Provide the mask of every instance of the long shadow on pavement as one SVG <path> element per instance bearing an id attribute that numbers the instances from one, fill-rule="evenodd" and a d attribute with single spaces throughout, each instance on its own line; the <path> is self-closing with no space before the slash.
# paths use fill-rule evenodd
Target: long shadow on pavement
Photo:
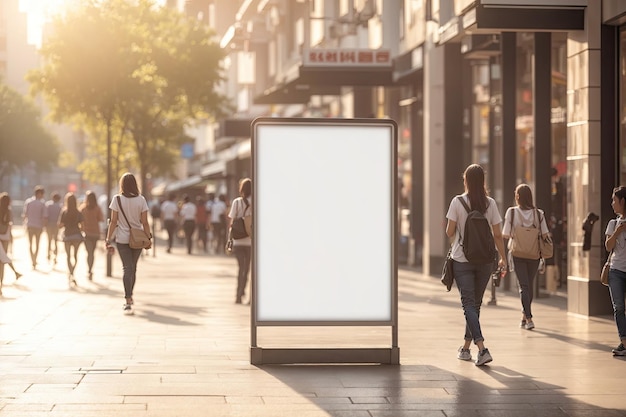
<path id="1" fill-rule="evenodd" d="M 377 417 L 431 416 L 487 417 L 502 416 L 527 417 L 531 416 L 554 417 L 570 417 L 574 416 L 601 417 L 626 416 L 626 411 L 608 409 L 585 403 L 569 397 L 561 391 L 565 388 L 534 380 L 531 376 L 500 366 L 477 368 L 477 381 L 446 370 L 426 365 L 380 366 L 376 365 L 267 365 L 258 367 L 299 393 L 317 407 L 332 416 L 359 415 Z"/>

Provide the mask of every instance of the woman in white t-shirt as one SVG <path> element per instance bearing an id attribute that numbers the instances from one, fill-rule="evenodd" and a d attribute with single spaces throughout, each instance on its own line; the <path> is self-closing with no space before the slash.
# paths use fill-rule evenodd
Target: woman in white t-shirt
<path id="1" fill-rule="evenodd" d="M 453 263 L 454 278 L 460 294 L 466 322 L 466 327 L 463 346 L 458 349 L 458 359 L 468 361 L 472 360 L 470 349 L 472 341 L 476 344 L 479 350 L 475 364 L 480 367 L 493 360 L 489 351 L 484 345 L 484 340 L 479 319 L 483 296 L 493 270 L 493 260 L 486 263 L 471 263 L 465 256 L 460 236 L 464 233 L 468 212 L 461 200 L 473 211 L 478 211 L 483 214 L 491 226 L 491 230 L 496 248 L 500 256 L 499 264 L 501 268 L 506 268 L 506 263 L 503 240 L 500 226 L 502 221 L 495 200 L 488 196 L 485 186 L 485 176 L 483 168 L 477 164 L 472 164 L 466 168 L 463 176 L 465 193 L 452 199 L 446 216 L 447 220 L 446 233 L 448 237 L 453 238 L 451 252 Z"/>
<path id="2" fill-rule="evenodd" d="M 141 195 L 134 175 L 130 173 L 124 173 L 120 180 L 120 193 L 112 198 L 110 205 L 111 217 L 105 242 L 107 251 L 112 250 L 111 242 L 114 232 L 118 252 L 123 265 L 123 280 L 125 296 L 124 314 L 133 314 L 133 291 L 136 280 L 136 273 L 137 265 L 142 249 L 130 248 L 130 228 L 143 229 L 146 234 L 152 238 L 148 221 L 148 206 L 145 198 Z M 124 215 L 119 211 L 124 210 Z"/>
<path id="3" fill-rule="evenodd" d="M 238 273 L 236 296 L 236 304 L 242 304 L 242 298 L 245 294 L 245 290 L 247 283 L 251 260 L 251 238 L 250 236 L 233 240 L 233 252 L 237 259 L 239 268 Z M 252 216 L 252 184 L 251 179 L 246 178 L 240 181 L 239 190 L 240 197 L 233 200 L 228 216 L 230 220 L 229 229 L 234 219 L 242 217 Z M 229 235 L 229 240 L 232 238 Z"/>
<path id="4" fill-rule="evenodd" d="M 605 247 L 607 251 L 611 252 L 610 259 L 610 268 L 608 278 L 608 284 L 614 312 L 614 319 L 617 327 L 620 344 L 611 351 L 616 356 L 626 356 L 626 312 L 625 294 L 626 290 L 626 186 L 619 186 L 613 190 L 612 201 L 611 205 L 615 213 L 618 217 L 609 221 L 605 232 L 606 238 L 605 243 Z"/>
<path id="5" fill-rule="evenodd" d="M 519 184 L 515 190 L 515 198 L 516 206 L 509 207 L 505 214 L 505 219 L 503 229 L 503 238 L 509 239 L 509 245 L 511 245 L 511 240 L 515 240 L 514 232 L 516 227 L 539 227 L 541 231 L 541 236 L 547 236 L 549 233 L 543 210 L 539 209 L 534 206 L 532 192 L 530 188 L 527 184 Z M 520 299 L 522 306 L 522 318 L 519 327 L 531 330 L 535 327 L 531 307 L 533 299 L 533 284 L 536 277 L 540 260 L 538 255 L 537 259 L 529 259 L 512 256 L 513 265 L 511 265 L 514 269 L 518 280 Z"/>

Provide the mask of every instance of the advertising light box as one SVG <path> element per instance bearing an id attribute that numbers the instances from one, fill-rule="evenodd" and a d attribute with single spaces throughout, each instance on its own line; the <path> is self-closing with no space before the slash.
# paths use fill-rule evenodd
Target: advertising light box
<path id="1" fill-rule="evenodd" d="M 259 118 L 252 123 L 253 193 L 253 283 L 252 316 L 254 325 L 307 325 L 340 324 L 393 325 L 397 310 L 396 214 L 397 154 L 396 147 L 397 125 L 391 120 L 367 119 L 311 119 Z"/>

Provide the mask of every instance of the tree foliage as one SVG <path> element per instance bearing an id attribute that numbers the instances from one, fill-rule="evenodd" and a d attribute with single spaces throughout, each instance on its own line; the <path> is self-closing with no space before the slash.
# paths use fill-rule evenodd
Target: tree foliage
<path id="1" fill-rule="evenodd" d="M 222 114 L 227 107 L 225 100 L 217 91 L 217 86 L 223 81 L 221 62 L 224 56 L 208 27 L 171 9 L 158 6 L 151 0 L 87 0 L 56 19 L 53 24 L 53 35 L 46 40 L 42 48 L 45 63 L 42 68 L 29 74 L 34 93 L 42 93 L 48 102 L 56 120 L 78 123 L 92 134 L 92 142 L 87 146 L 96 163 L 83 162 L 80 167 L 89 172 L 91 178 L 103 178 L 107 165 L 101 142 L 111 143 L 112 158 L 116 157 L 114 152 L 124 150 L 125 164 L 118 164 L 114 177 L 129 169 L 128 163 L 139 170 L 143 184 L 147 175 L 158 176 L 171 172 L 179 156 L 180 146 L 185 141 L 184 126 L 195 118 L 208 118 Z"/>
<path id="2" fill-rule="evenodd" d="M 0 83 L 0 178 L 14 169 L 29 163 L 34 163 L 39 170 L 47 170 L 56 164 L 59 154 L 59 144 L 55 137 L 45 129 L 41 122 L 39 110 L 30 102 L 16 91 L 5 85 Z"/>

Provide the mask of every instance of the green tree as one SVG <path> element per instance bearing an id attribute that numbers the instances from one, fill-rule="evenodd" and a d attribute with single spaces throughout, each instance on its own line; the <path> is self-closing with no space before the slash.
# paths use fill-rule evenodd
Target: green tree
<path id="1" fill-rule="evenodd" d="M 87 126 L 89 132 L 104 132 L 93 136 L 89 149 L 95 159 L 114 162 L 112 158 L 130 160 L 139 171 L 142 185 L 148 175 L 157 176 L 171 171 L 179 154 L 181 142 L 185 141 L 184 126 L 197 118 L 210 118 L 220 114 L 228 107 L 225 99 L 216 90 L 223 80 L 220 62 L 225 55 L 213 39 L 213 34 L 209 28 L 169 8 L 158 7 L 152 0 L 87 0 L 56 19 L 53 24 L 53 35 L 43 45 L 44 66 L 28 75 L 35 94 L 42 93 L 50 105 L 55 119 Z M 101 163 L 83 163 L 80 168 L 92 171 L 91 175 L 97 177 L 98 166 L 104 169 L 99 175 L 100 179 L 107 170 Z M 117 164 L 116 171 L 107 175 L 109 185 L 111 174 L 118 175 L 129 168 L 125 164 Z M 129 142 L 133 153 L 128 159 L 126 151 L 115 157 L 114 152 L 128 149 Z M 112 154 L 103 159 L 101 142 L 104 134 L 105 149 Z"/>
<path id="2" fill-rule="evenodd" d="M 59 155 L 59 145 L 57 139 L 43 127 L 40 118 L 40 112 L 34 105 L 16 91 L 5 85 L 0 83 L 0 179 L 16 168 L 29 163 L 34 163 L 38 170 L 43 171 L 47 170 L 57 163 Z"/>

